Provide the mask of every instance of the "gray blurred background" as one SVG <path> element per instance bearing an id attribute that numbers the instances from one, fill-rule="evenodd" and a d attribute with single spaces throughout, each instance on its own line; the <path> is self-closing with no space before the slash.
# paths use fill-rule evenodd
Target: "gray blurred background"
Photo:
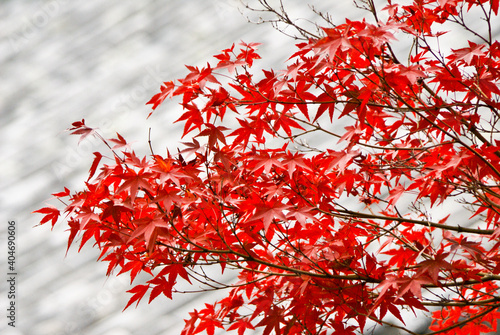
<path id="1" fill-rule="evenodd" d="M 256 67 L 272 67 L 276 70 L 283 69 L 285 60 L 295 51 L 295 41 L 272 29 L 269 24 L 259 25 L 248 23 L 247 16 L 257 20 L 258 16 L 242 7 L 238 0 L 130 0 L 86 1 L 52 0 L 36 1 L 0 1 L 0 265 L 1 269 L 0 292 L 0 334 L 19 335 L 50 335 L 79 334 L 102 335 L 179 334 L 190 311 L 221 297 L 220 292 L 200 294 L 174 295 L 173 301 L 160 297 L 148 306 L 146 297 L 137 307 L 121 312 L 130 297 L 126 292 L 131 287 L 127 275 L 105 278 L 107 264 L 96 262 L 99 252 L 88 244 L 77 254 L 75 246 L 66 254 L 67 233 L 63 224 L 57 225 L 52 232 L 49 226 L 35 227 L 42 216 L 29 213 L 49 203 L 56 205 L 49 194 L 61 191 L 65 185 L 72 190 L 81 189 L 93 158 L 92 151 L 106 151 L 101 143 L 89 139 L 77 145 L 78 139 L 64 131 L 75 121 L 84 118 L 89 126 L 99 127 L 104 135 L 109 137 L 118 132 L 131 142 L 138 156 L 148 155 L 148 128 L 152 129 L 152 141 L 156 153 L 164 154 L 167 147 L 174 153 L 180 139 L 182 125 L 172 123 L 181 115 L 176 103 L 166 101 L 149 120 L 145 119 L 151 109 L 144 104 L 159 90 L 161 82 L 182 77 L 186 74 L 185 64 L 202 66 L 221 50 L 241 41 L 263 43 L 258 52 L 264 58 L 256 63 Z M 285 4 L 292 18 L 300 19 L 296 23 L 308 25 L 307 20 L 319 20 L 306 4 L 312 4 L 331 13 L 336 22 L 342 23 L 345 17 L 359 18 L 362 13 L 354 8 L 350 0 L 325 1 L 317 0 L 284 0 Z M 7 226 L 10 219 L 16 221 L 17 235 L 16 328 L 7 327 L 6 310 L 7 305 Z"/>

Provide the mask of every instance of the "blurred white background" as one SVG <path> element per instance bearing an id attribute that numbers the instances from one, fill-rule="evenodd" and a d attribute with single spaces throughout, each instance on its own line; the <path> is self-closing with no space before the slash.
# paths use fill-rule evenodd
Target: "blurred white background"
<path id="1" fill-rule="evenodd" d="M 148 129 L 152 127 L 152 141 L 156 153 L 164 154 L 167 147 L 174 153 L 180 139 L 182 125 L 172 123 L 180 116 L 177 103 L 167 101 L 146 121 L 150 108 L 144 104 L 159 90 L 161 82 L 183 77 L 186 72 L 184 65 L 203 65 L 221 50 L 241 41 L 263 43 L 258 52 L 263 57 L 255 66 L 282 69 L 285 61 L 295 50 L 295 41 L 274 30 L 268 24 L 260 25 L 247 23 L 247 15 L 256 16 L 243 8 L 238 0 L 128 0 L 88 1 L 50 0 L 39 1 L 9 0 L 0 2 L 0 221 L 0 265 L 2 276 L 0 282 L 0 333 L 12 335 L 52 335 L 75 334 L 106 335 L 179 334 L 190 311 L 219 298 L 221 293 L 175 295 L 173 301 L 160 297 L 149 306 L 144 298 L 137 309 L 133 307 L 121 312 L 130 297 L 126 292 L 131 287 L 126 275 L 106 278 L 106 264 L 97 262 L 98 251 L 87 244 L 79 255 L 74 247 L 66 254 L 67 235 L 64 225 L 59 223 L 51 233 L 49 226 L 35 227 L 42 216 L 29 214 L 47 203 L 56 204 L 49 194 L 61 191 L 65 185 L 74 191 L 82 188 L 95 151 L 106 149 L 96 141 L 88 140 L 77 145 L 78 139 L 64 131 L 75 121 L 84 118 L 89 126 L 99 127 L 104 135 L 111 136 L 118 132 L 131 142 L 138 155 L 148 155 Z M 359 18 L 362 12 L 354 9 L 351 1 L 283 0 L 292 18 L 300 18 L 299 24 L 320 20 L 306 4 L 329 10 L 336 22 L 343 23 L 346 16 L 352 19 Z M 9 219 L 16 221 L 17 235 L 16 328 L 8 327 L 5 310 L 8 303 L 6 276 L 7 271 L 6 234 Z"/>

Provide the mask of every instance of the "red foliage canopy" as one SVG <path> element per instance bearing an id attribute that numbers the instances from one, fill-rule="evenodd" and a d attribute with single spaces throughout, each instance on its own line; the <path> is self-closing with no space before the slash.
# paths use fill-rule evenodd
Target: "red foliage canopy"
<path id="1" fill-rule="evenodd" d="M 179 153 L 139 158 L 123 138 L 103 140 L 113 152 L 115 159 L 101 164 L 102 153 L 96 153 L 84 191 L 55 193 L 55 197 L 68 202 L 63 211 L 70 228 L 69 246 L 79 233 L 82 245 L 94 238 L 103 261 L 109 262 L 108 276 L 116 269 L 134 279 L 139 272 L 148 272 L 153 279 L 134 287 L 128 306 L 141 300 L 149 291 L 149 302 L 162 294 L 171 299 L 179 280 L 206 282 L 206 289 L 228 289 L 226 298 L 191 313 L 182 334 L 187 335 L 223 328 L 241 333 L 261 326 L 264 334 L 353 334 L 364 329 L 368 320 L 385 325 L 390 314 L 404 323 L 401 309 L 431 311 L 434 319 L 431 330 L 452 334 L 473 334 L 496 330 L 500 300 L 498 281 L 500 277 L 500 141 L 497 125 L 500 120 L 500 43 L 492 39 L 492 27 L 498 18 L 499 0 L 420 0 L 404 5 L 390 3 L 379 13 L 370 1 L 365 1 L 376 21 L 350 21 L 323 29 L 323 37 L 298 44 L 284 71 L 251 72 L 254 60 L 258 59 L 257 44 L 244 44 L 221 51 L 214 64 L 201 68 L 191 66 L 185 79 L 167 82 L 149 102 L 154 110 L 167 98 L 180 97 L 184 112 L 177 121 L 184 123 L 184 135 L 190 138 Z M 444 23 L 452 24 L 453 30 L 471 33 L 471 41 L 454 49 L 440 48 L 438 41 L 447 38 L 447 33 L 438 31 Z M 234 269 L 238 274 L 238 283 L 216 283 L 202 269 L 208 265 Z M 81 136 L 100 136 L 82 120 L 74 123 L 71 132 Z M 472 17 L 482 16 L 485 33 L 470 29 L 465 18 L 470 11 Z M 36 211 L 45 215 L 41 223 L 55 223 L 60 214 L 53 206 Z M 396 38 L 414 41 L 404 57 L 394 49 Z M 471 211 L 470 219 L 454 213 L 455 203 Z"/>

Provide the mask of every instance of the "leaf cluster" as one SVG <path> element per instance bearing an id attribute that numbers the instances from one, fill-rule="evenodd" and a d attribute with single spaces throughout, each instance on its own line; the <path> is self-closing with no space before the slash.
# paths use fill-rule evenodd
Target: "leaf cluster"
<path id="1" fill-rule="evenodd" d="M 214 333 L 216 327 L 241 333 L 261 326 L 264 334 L 351 334 L 364 331 L 369 323 L 389 325 L 408 331 L 401 310 L 433 312 L 432 333 L 470 334 L 495 330 L 498 317 L 500 266 L 499 244 L 500 226 L 500 143 L 497 126 L 500 119 L 500 42 L 492 39 L 492 25 L 498 18 L 499 0 L 418 0 L 401 5 L 391 0 L 379 11 L 371 0 L 360 3 L 373 17 L 375 22 L 346 20 L 343 24 L 324 27 L 320 35 L 310 35 L 298 45 L 283 71 L 254 71 L 258 44 L 235 44 L 214 57 L 216 61 L 201 68 L 188 66 L 188 74 L 182 79 L 166 82 L 149 102 L 155 111 L 167 98 L 179 99 L 182 109 L 183 136 L 191 138 L 174 154 L 138 156 L 121 136 L 106 140 L 83 121 L 75 122 L 70 130 L 76 136 L 99 136 L 113 155 L 102 164 L 103 153 L 96 153 L 84 191 L 54 193 L 65 205 L 61 212 L 53 206 L 38 210 L 52 226 L 62 214 L 70 229 L 69 245 L 81 234 L 80 248 L 92 239 L 101 251 L 101 259 L 109 264 L 107 273 L 128 273 L 133 282 L 139 272 L 150 273 L 151 279 L 134 287 L 128 306 L 139 302 L 149 291 L 149 302 L 162 294 L 172 299 L 179 280 L 202 285 L 202 290 L 228 289 L 227 297 L 191 313 L 182 334 Z M 439 46 L 448 33 L 439 31 L 444 23 L 474 35 L 476 40 L 449 51 Z M 207 265 L 237 271 L 238 282 L 222 283 L 206 274 Z M 469 13 L 481 13 L 485 32 L 470 29 L 466 19 Z M 460 221 L 450 208 L 457 203 L 470 210 L 470 218 Z M 395 48 L 401 38 L 414 41 L 403 59 Z M 393 315 L 402 325 L 389 324 L 387 317 Z M 320 138 L 322 142 L 311 146 L 305 141 Z"/>

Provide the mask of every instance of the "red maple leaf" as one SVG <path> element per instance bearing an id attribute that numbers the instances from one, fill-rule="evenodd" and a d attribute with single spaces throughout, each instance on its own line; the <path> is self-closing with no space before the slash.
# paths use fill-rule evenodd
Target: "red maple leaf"
<path id="1" fill-rule="evenodd" d="M 256 213 L 250 219 L 253 220 L 263 219 L 264 231 L 268 232 L 267 231 L 273 220 L 276 218 L 280 220 L 286 221 L 286 216 L 282 211 L 287 210 L 292 207 L 291 206 L 283 204 L 277 201 L 270 204 L 265 204 L 262 206 L 258 207 Z"/>
<path id="2" fill-rule="evenodd" d="M 51 220 L 51 224 L 53 228 L 58 219 L 60 214 L 60 212 L 56 207 L 52 206 L 48 206 L 37 210 L 32 212 L 33 213 L 38 213 L 45 214 L 43 218 L 40 220 L 40 224 L 43 224 Z"/>
<path id="3" fill-rule="evenodd" d="M 73 122 L 71 128 L 67 129 L 67 131 L 70 131 L 72 135 L 80 135 L 79 141 L 78 144 L 88 136 L 91 135 L 95 135 L 95 129 L 89 127 L 85 125 L 85 121 L 83 118 L 81 121 Z"/>
<path id="4" fill-rule="evenodd" d="M 418 264 L 420 268 L 416 275 L 419 276 L 424 274 L 428 276 L 432 279 L 433 283 L 437 285 L 438 283 L 439 274 L 441 271 L 452 270 L 453 268 L 452 264 L 445 260 L 449 253 L 441 253 L 443 254 L 436 255 L 433 259 L 429 259 L 424 261 Z"/>
<path id="5" fill-rule="evenodd" d="M 132 303 L 137 302 L 136 307 L 147 292 L 149 288 L 149 285 L 138 285 L 131 289 L 126 292 L 133 293 L 133 295 L 129 300 L 127 304 L 123 310 L 126 310 Z"/>
<path id="6" fill-rule="evenodd" d="M 128 168 L 126 172 L 121 174 L 116 175 L 116 177 L 121 179 L 124 181 L 116 191 L 116 193 L 124 192 L 128 192 L 132 201 L 134 201 L 140 188 L 145 190 L 152 191 L 151 186 L 149 179 L 155 175 L 150 172 L 146 172 L 142 169 L 137 172 L 132 169 Z"/>
<path id="7" fill-rule="evenodd" d="M 163 228 L 166 229 L 170 228 L 170 226 L 165 220 L 163 215 L 158 217 L 152 218 L 145 218 L 134 221 L 137 225 L 137 228 L 133 232 L 130 237 L 129 241 L 139 237 L 139 236 L 143 236 L 143 238 L 146 243 L 146 247 L 151 254 L 154 249 L 159 230 Z"/>
<path id="8" fill-rule="evenodd" d="M 167 82 L 164 82 L 162 86 L 160 88 L 161 92 L 153 96 L 146 104 L 153 104 L 152 109 L 154 110 L 167 98 L 171 97 L 173 94 L 175 88 L 176 88 L 175 84 L 171 81 Z M 149 115 L 149 117 L 152 113 L 152 111 Z"/>

